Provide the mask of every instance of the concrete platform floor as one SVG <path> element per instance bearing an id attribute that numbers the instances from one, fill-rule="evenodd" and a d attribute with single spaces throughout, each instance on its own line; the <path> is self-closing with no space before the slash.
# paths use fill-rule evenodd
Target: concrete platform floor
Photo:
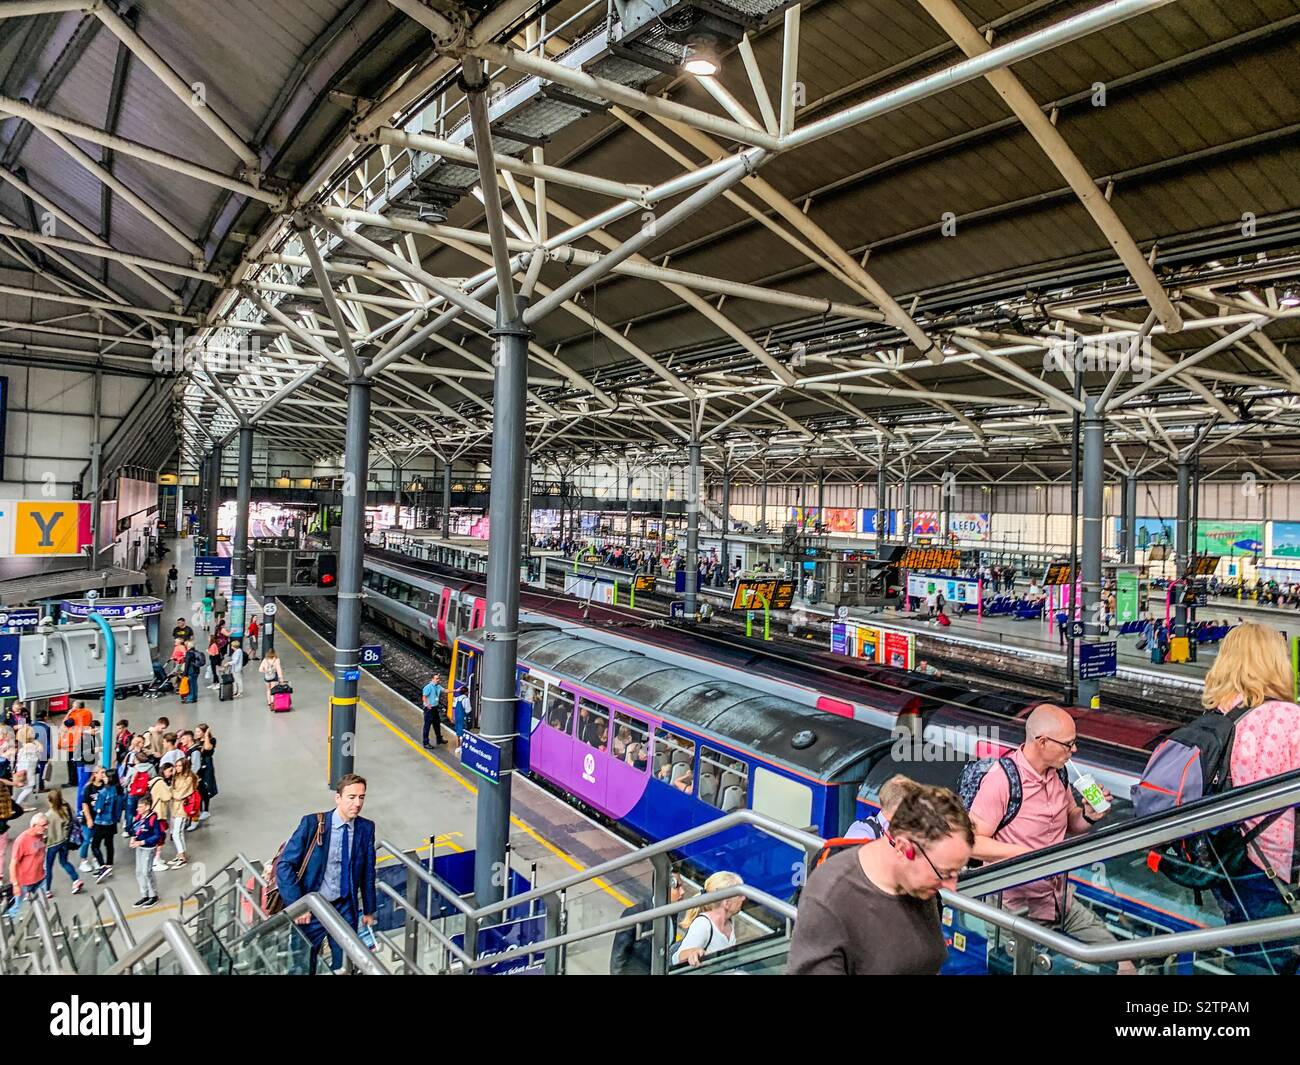
<path id="1" fill-rule="evenodd" d="M 294 712 L 277 715 L 266 710 L 264 685 L 253 662 L 245 671 L 245 696 L 223 704 L 205 684 L 195 704 L 182 704 L 177 697 L 126 699 L 117 704 L 116 717 L 128 719 L 132 732 L 142 731 L 166 715 L 172 730 L 207 722 L 218 740 L 215 764 L 219 793 L 212 803 L 212 818 L 188 838 L 189 866 L 158 874 L 161 904 L 147 911 L 132 911 L 131 904 L 138 896 L 132 854 L 119 834 L 114 873 L 98 886 L 87 876 L 86 894 L 72 897 L 66 874 L 56 869 L 55 898 L 66 921 L 76 913 L 85 921 L 93 913 L 88 895 L 112 888 L 138 939 L 165 917 L 176 916 L 179 897 L 194 890 L 239 852 L 252 859 L 270 860 L 303 813 L 332 809 L 332 794 L 327 785 L 327 723 L 333 648 L 286 610 L 280 609 L 275 643 L 294 693 Z M 474 847 L 476 782 L 445 745 L 429 752 L 420 745 L 421 714 L 415 706 L 363 672 L 356 744 L 356 770 L 369 780 L 364 814 L 376 822 L 379 837 L 407 850 L 435 840 L 439 852 Z M 632 846 L 524 778 L 515 778 L 511 839 L 513 868 L 527 876 L 535 862 L 540 884 L 630 851 Z M 627 882 L 594 884 L 569 893 L 571 928 L 609 919 L 631 903 L 644 870 L 636 866 Z M 184 575 L 193 571 L 191 540 L 174 541 L 166 562 L 150 568 L 154 589 L 164 591 L 167 566 L 174 561 L 182 574 L 179 595 L 169 597 L 161 625 L 164 645 L 178 616 L 193 614 L 186 604 Z M 609 939 L 569 952 L 573 971 L 607 972 Z M 65 766 L 52 769 L 54 783 L 66 782 Z M 11 837 L 25 826 L 25 821 L 11 826 Z M 93 712 L 100 714 L 98 703 L 87 700 Z M 163 855 L 174 855 L 169 841 Z"/>

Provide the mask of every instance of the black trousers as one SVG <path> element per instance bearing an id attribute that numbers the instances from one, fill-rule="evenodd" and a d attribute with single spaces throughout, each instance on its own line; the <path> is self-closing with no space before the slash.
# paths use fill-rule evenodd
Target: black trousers
<path id="1" fill-rule="evenodd" d="M 427 708 L 423 708 L 423 736 L 422 741 L 425 746 L 429 746 L 429 733 L 431 728 L 434 730 L 438 744 L 444 743 L 439 715 L 436 709 Z"/>
<path id="2" fill-rule="evenodd" d="M 114 862 L 114 837 L 116 824 L 104 825 L 95 824 L 92 829 L 91 849 L 96 859 L 102 865 L 107 865 L 111 866 Z"/>

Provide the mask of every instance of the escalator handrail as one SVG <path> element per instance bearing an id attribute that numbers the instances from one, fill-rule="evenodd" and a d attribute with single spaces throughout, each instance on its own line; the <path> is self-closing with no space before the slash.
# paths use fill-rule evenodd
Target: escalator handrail
<path id="1" fill-rule="evenodd" d="M 147 959 L 155 951 L 165 946 L 170 947 L 186 975 L 212 975 L 182 925 L 176 919 L 166 919 L 131 950 L 108 969 L 104 975 L 130 975 L 133 967 Z"/>
<path id="2" fill-rule="evenodd" d="M 340 945 L 354 966 L 365 975 L 391 975 L 360 938 L 357 932 L 342 916 L 337 909 L 318 892 L 313 892 L 299 898 L 274 915 L 266 918 L 248 931 L 231 941 L 227 948 L 232 958 L 236 948 L 259 938 L 271 930 L 290 926 L 296 917 L 309 913 L 323 926 L 328 937 Z"/>
<path id="3" fill-rule="evenodd" d="M 1300 804 L 1300 769 L 1215 795 L 1207 796 L 1182 806 L 1073 837 L 1032 854 L 987 865 L 959 879 L 959 890 L 964 896 L 979 897 L 1137 851 L 1158 847 L 1194 834 L 1268 814 L 1278 809 Z"/>
<path id="4" fill-rule="evenodd" d="M 1017 935 L 1021 935 L 1057 953 L 1086 964 L 1100 964 L 1145 957 L 1165 956 L 1293 938 L 1300 934 L 1300 914 L 1290 914 L 1258 920 L 1100 944 L 1088 944 L 1050 929 L 1029 919 L 961 894 L 942 890 L 940 894 L 943 904 Z"/>

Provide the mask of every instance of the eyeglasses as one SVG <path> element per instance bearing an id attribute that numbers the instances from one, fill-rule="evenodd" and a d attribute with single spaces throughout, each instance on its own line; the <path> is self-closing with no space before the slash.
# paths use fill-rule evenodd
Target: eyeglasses
<path id="1" fill-rule="evenodd" d="M 1069 751 L 1077 751 L 1078 747 L 1077 738 L 1067 742 L 1059 740 L 1049 736 L 1043 736 L 1039 738 L 1058 744 Z"/>
<path id="2" fill-rule="evenodd" d="M 934 864 L 921 844 L 913 839 L 912 844 L 925 860 L 938 880 L 942 881 L 955 880 L 961 872 L 961 869 L 949 871 L 940 871 Z"/>

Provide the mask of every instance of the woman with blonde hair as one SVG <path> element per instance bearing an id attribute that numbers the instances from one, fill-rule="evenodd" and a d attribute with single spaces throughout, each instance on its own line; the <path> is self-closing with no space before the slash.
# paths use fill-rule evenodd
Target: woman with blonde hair
<path id="1" fill-rule="evenodd" d="M 1233 729 L 1229 760 L 1229 780 L 1233 788 L 1300 769 L 1300 707 L 1292 700 L 1293 686 L 1291 663 L 1284 640 L 1277 630 L 1255 622 L 1236 625 L 1225 638 L 1205 681 L 1202 703 L 1208 710 L 1238 715 Z M 1261 830 L 1247 848 L 1248 863 L 1245 874 L 1235 875 L 1213 889 L 1228 924 L 1292 914 L 1281 890 L 1295 882 L 1295 810 L 1288 810 Z M 1249 948 L 1253 956 L 1257 951 L 1270 971 L 1294 974 L 1299 960 L 1292 942 Z M 1247 831 L 1261 820 L 1257 818 L 1242 823 Z"/>
<path id="2" fill-rule="evenodd" d="M 698 967 L 703 957 L 736 946 L 734 919 L 744 905 L 744 896 L 736 895 L 703 906 L 688 910 L 683 921 L 687 931 L 671 958 L 673 965 L 683 963 Z M 713 874 L 704 882 L 703 892 L 709 894 L 741 885 L 744 881 L 738 874 L 728 871 L 720 871 Z"/>
<path id="3" fill-rule="evenodd" d="M 201 808 L 201 801 L 199 780 L 193 771 L 189 759 L 183 758 L 174 763 L 174 771 L 170 780 L 171 802 L 168 817 L 170 823 L 172 839 L 177 852 L 176 856 L 166 864 L 171 868 L 178 868 L 188 863 L 185 838 L 191 816 L 196 818 Z"/>
<path id="4" fill-rule="evenodd" d="M 273 708 L 273 701 L 272 688 L 284 681 L 283 667 L 278 655 L 274 648 L 268 648 L 265 653 L 258 669 L 266 683 L 266 698 L 268 708 Z"/>

